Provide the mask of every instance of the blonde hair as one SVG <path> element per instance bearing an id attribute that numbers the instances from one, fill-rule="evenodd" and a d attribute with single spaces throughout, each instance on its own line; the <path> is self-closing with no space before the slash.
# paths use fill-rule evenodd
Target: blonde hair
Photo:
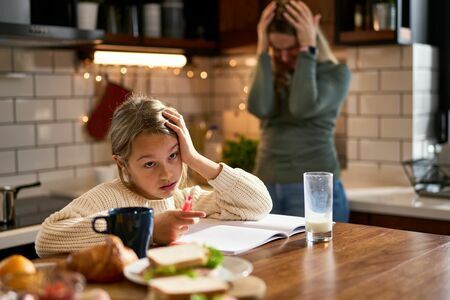
<path id="1" fill-rule="evenodd" d="M 117 156 L 122 160 L 124 164 L 127 164 L 132 151 L 132 143 L 140 134 L 148 134 L 169 135 L 177 138 L 176 133 L 165 125 L 167 119 L 163 117 L 162 113 L 168 106 L 159 100 L 148 97 L 144 95 L 132 94 L 127 100 L 116 109 L 113 115 L 110 131 L 110 135 L 112 148 L 112 154 Z M 180 187 L 185 186 L 187 179 L 187 166 L 183 163 L 182 168 L 182 172 L 180 180 Z M 125 180 L 122 170 L 118 164 L 119 176 L 122 182 L 129 187 L 130 186 L 128 180 Z"/>
<path id="2" fill-rule="evenodd" d="M 320 62 L 325 62 L 329 61 L 335 64 L 338 64 L 338 61 L 334 54 L 332 53 L 331 48 L 328 41 L 319 26 L 317 29 L 317 52 L 316 60 Z"/>
<path id="3" fill-rule="evenodd" d="M 296 29 L 284 18 L 283 13 L 285 10 L 285 6 L 290 1 L 284 0 L 277 0 L 276 3 L 275 16 L 271 22 L 268 26 L 267 31 L 268 34 L 273 33 L 278 33 L 287 34 L 292 36 L 297 37 Z M 328 61 L 337 64 L 338 61 L 332 52 L 328 42 L 320 27 L 318 27 L 316 40 L 317 44 L 317 52 L 316 60 L 320 62 L 326 62 Z"/>
<path id="4" fill-rule="evenodd" d="M 290 0 L 276 0 L 276 6 L 274 18 L 267 27 L 267 34 L 274 33 L 286 34 L 292 36 L 297 39 L 297 34 L 296 29 L 284 18 L 283 13 L 285 10 L 285 6 Z M 273 72 L 276 94 L 276 106 L 278 110 L 281 104 L 280 100 L 284 90 L 288 88 L 292 75 L 291 71 L 284 68 L 277 59 L 273 59 Z M 331 62 L 337 65 L 338 61 L 332 52 L 327 40 L 320 28 L 318 26 L 316 38 L 317 46 L 317 50 L 316 61 L 323 63 L 326 62 Z"/>

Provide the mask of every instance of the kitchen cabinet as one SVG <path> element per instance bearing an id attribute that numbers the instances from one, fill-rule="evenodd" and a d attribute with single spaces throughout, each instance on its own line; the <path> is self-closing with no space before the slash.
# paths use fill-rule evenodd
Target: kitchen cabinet
<path id="1" fill-rule="evenodd" d="M 144 36 L 141 29 L 140 35 L 136 37 L 125 34 L 107 34 L 103 43 L 109 45 L 125 45 L 151 47 L 180 48 L 202 53 L 217 53 L 234 49 L 239 49 L 244 52 L 254 53 L 257 41 L 257 34 L 256 29 L 261 12 L 271 0 L 247 0 L 244 5 L 241 0 L 184 0 L 184 5 L 186 28 L 184 39 L 162 38 L 148 38 Z M 305 0 L 304 2 L 310 7 L 313 13 L 321 15 L 321 27 L 330 42 L 334 41 L 335 11 L 335 0 Z M 144 0 L 134 0 L 135 5 L 142 7 Z M 142 15 L 140 15 L 140 28 L 142 28 Z"/>
<path id="2" fill-rule="evenodd" d="M 390 215 L 377 213 L 369 213 L 365 212 L 351 211 L 350 218 L 350 223 L 376 226 L 397 229 L 430 233 L 448 235 L 450 235 L 450 221 L 440 220 L 403 216 Z"/>
<path id="3" fill-rule="evenodd" d="M 161 3 L 161 1 L 133 0 L 124 1 L 114 0 L 106 0 L 100 7 L 98 25 L 99 28 L 105 30 L 105 35 L 101 44 L 90 47 L 84 48 L 82 52 L 91 49 L 128 50 L 133 51 L 133 47 L 150 48 L 167 48 L 170 53 L 169 48 L 183 49 L 186 53 L 205 54 L 214 54 L 218 48 L 217 38 L 217 25 L 212 26 L 211 21 L 217 19 L 217 6 L 216 1 L 201 1 L 185 0 L 182 4 L 184 8 L 184 19 L 179 23 L 184 23 L 184 36 L 179 38 L 167 37 L 149 37 L 144 34 L 145 19 L 144 12 L 144 5 L 147 3 Z M 163 18 L 161 9 L 161 20 L 160 24 L 162 33 Z M 136 25 L 136 27 L 130 27 L 130 23 Z M 138 13 L 136 14 L 131 13 L 132 9 Z"/>
<path id="4" fill-rule="evenodd" d="M 335 37 L 336 44 L 347 45 L 386 44 L 393 44 L 428 43 L 428 17 L 430 13 L 429 1 L 416 0 L 336 0 Z"/>
<path id="5" fill-rule="evenodd" d="M 144 26 L 143 5 L 150 1 L 142 0 L 135 0 L 123 2 L 116 0 L 108 0 L 100 7 L 99 18 L 99 27 L 105 30 L 106 34 L 101 45 L 93 46 L 97 49 L 120 47 L 175 48 L 182 49 L 188 53 L 199 54 L 218 54 L 220 51 L 243 46 L 256 45 L 257 37 L 256 26 L 265 1 L 259 0 L 247 0 L 244 6 L 240 0 L 183 0 L 185 29 L 183 38 L 159 37 L 148 37 L 144 35 Z M 139 13 L 139 34 L 129 33 L 123 25 L 126 11 L 131 6 L 137 6 Z M 114 19 L 118 26 L 111 26 L 111 12 L 112 7 L 116 13 Z"/>
<path id="6" fill-rule="evenodd" d="M 222 50 L 249 45 L 256 45 L 257 39 L 257 33 L 256 29 L 260 14 L 268 1 L 258 1 L 256 0 L 246 1 L 244 6 L 241 0 L 219 0 L 218 13 L 219 48 Z"/>
<path id="7" fill-rule="evenodd" d="M 305 0 L 304 2 L 309 6 L 311 10 L 314 15 L 319 14 L 321 15 L 320 23 L 320 27 L 330 43 L 333 44 L 335 37 L 335 15 L 336 1 L 331 0 Z"/>
<path id="8" fill-rule="evenodd" d="M 238 47 L 252 46 L 247 48 L 243 51 L 252 51 L 253 54 L 256 50 L 257 36 L 256 29 L 262 10 L 272 1 L 268 0 L 256 0 L 246 1 L 244 6 L 241 0 L 219 0 L 219 38 L 218 38 L 220 50 L 226 50 Z M 323 32 L 330 42 L 334 42 L 335 10 L 335 0 L 304 0 L 314 14 L 321 14 L 321 19 L 320 24 Z"/>

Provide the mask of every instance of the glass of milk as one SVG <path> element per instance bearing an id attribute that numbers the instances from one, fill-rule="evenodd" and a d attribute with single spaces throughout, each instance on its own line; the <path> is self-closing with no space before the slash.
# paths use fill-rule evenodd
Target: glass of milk
<path id="1" fill-rule="evenodd" d="M 326 242 L 332 240 L 332 224 L 333 180 L 333 174 L 326 172 L 307 172 L 303 174 L 304 190 L 305 216 L 307 236 L 307 240 L 310 242 Z"/>

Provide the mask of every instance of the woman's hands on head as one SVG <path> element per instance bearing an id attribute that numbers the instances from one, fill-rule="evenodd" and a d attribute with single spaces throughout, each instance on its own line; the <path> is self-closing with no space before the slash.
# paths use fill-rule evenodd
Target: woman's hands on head
<path id="1" fill-rule="evenodd" d="M 269 46 L 267 31 L 267 28 L 270 23 L 273 19 L 275 12 L 276 2 L 272 0 L 266 7 L 263 11 L 257 26 L 258 41 L 257 46 L 257 55 L 259 55 L 267 51 Z"/>
<path id="2" fill-rule="evenodd" d="M 283 13 L 284 18 L 296 29 L 297 35 L 297 39 L 301 48 L 304 48 L 310 46 L 316 47 L 316 38 L 320 20 L 321 16 L 319 15 L 313 15 L 310 9 L 304 2 L 296 0 L 291 0 L 285 5 L 286 9 Z"/>
<path id="3" fill-rule="evenodd" d="M 175 241 L 188 231 L 188 226 L 194 224 L 198 222 L 197 218 L 201 218 L 206 216 L 205 212 L 201 211 L 189 211 L 173 210 L 169 210 L 162 213 L 155 215 L 154 222 L 153 240 L 156 244 L 165 245 L 169 244 Z"/>

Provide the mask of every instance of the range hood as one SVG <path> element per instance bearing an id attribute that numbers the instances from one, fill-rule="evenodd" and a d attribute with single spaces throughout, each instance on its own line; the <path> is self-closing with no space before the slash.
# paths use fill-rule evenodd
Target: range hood
<path id="1" fill-rule="evenodd" d="M 82 30 L 74 27 L 70 27 L 47 25 L 37 25 L 21 24 L 0 22 L 0 46 L 23 47 L 65 47 L 79 45 L 100 44 L 104 36 L 104 30 Z"/>

